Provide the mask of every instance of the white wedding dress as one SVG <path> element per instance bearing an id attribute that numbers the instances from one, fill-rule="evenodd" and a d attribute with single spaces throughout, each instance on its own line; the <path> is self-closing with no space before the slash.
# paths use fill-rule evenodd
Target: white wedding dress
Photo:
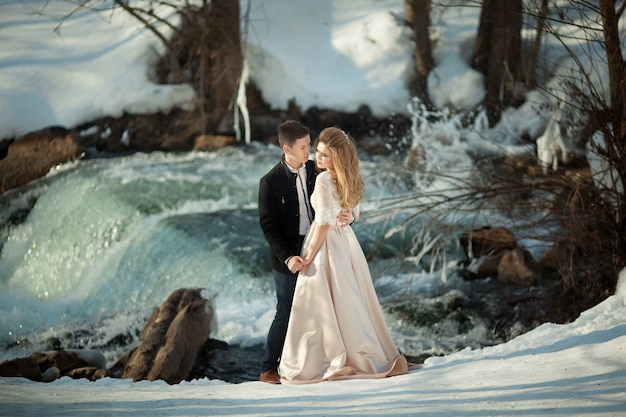
<path id="1" fill-rule="evenodd" d="M 330 224 L 326 238 L 312 263 L 298 276 L 288 329 L 279 367 L 282 383 L 293 384 L 355 378 L 379 378 L 407 373 L 409 368 L 406 359 L 399 354 L 386 325 L 373 285 L 367 261 L 351 226 L 340 226 L 337 217 L 341 209 L 334 195 L 329 172 L 323 172 L 318 175 L 311 203 L 315 211 L 315 219 L 304 242 L 305 252 L 314 228 L 322 224 Z M 354 212 L 358 217 L 358 205 Z"/>

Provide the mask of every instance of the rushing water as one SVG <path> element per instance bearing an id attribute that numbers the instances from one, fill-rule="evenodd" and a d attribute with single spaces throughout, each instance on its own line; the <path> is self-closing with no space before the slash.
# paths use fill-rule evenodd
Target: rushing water
<path id="1" fill-rule="evenodd" d="M 268 261 L 268 247 L 259 228 L 256 212 L 258 181 L 281 157 L 277 146 L 256 144 L 213 151 L 178 154 L 155 153 L 78 161 L 58 168 L 46 178 L 0 197 L 2 245 L 0 259 L 0 360 L 54 347 L 96 349 L 104 353 L 109 367 L 138 342 L 138 335 L 151 311 L 178 288 L 202 287 L 214 301 L 216 316 L 210 337 L 238 347 L 249 358 L 260 353 L 274 312 L 275 297 Z M 415 260 L 417 251 L 426 247 L 426 234 L 417 222 L 391 233 L 404 217 L 401 213 L 394 215 L 381 211 L 384 199 L 413 191 L 419 184 L 407 172 L 400 157 L 363 157 L 361 167 L 367 185 L 361 220 L 354 227 L 369 260 L 375 285 L 399 350 L 410 356 L 443 354 L 469 346 L 474 348 L 493 342 L 485 324 L 477 317 L 466 317 L 461 321 L 449 315 L 424 321 L 407 319 L 398 305 L 425 308 L 445 305 L 464 295 L 465 283 L 445 268 L 461 256 L 450 238 L 448 259 L 435 263 Z"/>

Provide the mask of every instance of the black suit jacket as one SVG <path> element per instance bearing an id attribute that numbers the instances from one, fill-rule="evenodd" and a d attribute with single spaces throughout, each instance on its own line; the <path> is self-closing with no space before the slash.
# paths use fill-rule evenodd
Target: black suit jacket
<path id="1" fill-rule="evenodd" d="M 258 207 L 260 226 L 269 244 L 271 253 L 270 264 L 273 269 L 286 273 L 290 272 L 285 262 L 290 256 L 299 255 L 299 205 L 296 184 L 296 175 L 291 172 L 284 159 L 276 165 L 261 179 L 259 184 Z M 315 163 L 307 160 L 306 164 L 307 178 L 307 190 L 310 198 L 314 188 L 316 176 Z"/>

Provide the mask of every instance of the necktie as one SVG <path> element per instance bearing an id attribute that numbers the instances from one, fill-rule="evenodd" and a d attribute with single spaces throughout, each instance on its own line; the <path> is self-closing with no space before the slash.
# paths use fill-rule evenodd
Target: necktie
<path id="1" fill-rule="evenodd" d="M 301 175 L 297 172 L 296 175 L 299 179 L 303 196 L 303 200 L 305 204 L 308 218 L 309 219 L 309 223 L 312 223 L 312 212 L 309 201 L 308 196 L 308 194 Z"/>

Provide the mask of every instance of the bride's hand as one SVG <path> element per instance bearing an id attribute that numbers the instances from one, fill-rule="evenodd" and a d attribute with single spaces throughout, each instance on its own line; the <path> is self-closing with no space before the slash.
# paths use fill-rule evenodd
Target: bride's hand
<path id="1" fill-rule="evenodd" d="M 301 274 L 306 274 L 306 272 L 308 268 L 308 266 L 311 262 L 310 260 L 304 257 L 302 257 L 300 261 L 300 268 L 298 272 Z"/>

